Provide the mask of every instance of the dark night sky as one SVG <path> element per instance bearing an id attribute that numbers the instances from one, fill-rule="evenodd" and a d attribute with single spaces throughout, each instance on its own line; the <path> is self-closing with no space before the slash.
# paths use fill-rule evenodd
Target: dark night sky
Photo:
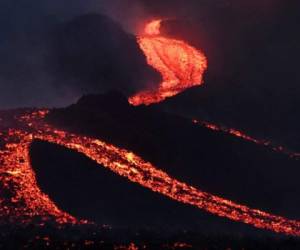
<path id="1" fill-rule="evenodd" d="M 293 1 L 289 1 L 273 0 L 258 1 L 220 0 L 168 0 L 164 1 L 142 0 L 77 0 L 69 1 L 49 0 L 41 1 L 1 0 L 0 5 L 0 62 L 2 66 L 0 70 L 0 108 L 5 108 L 27 106 L 56 106 L 65 105 L 75 100 L 86 91 L 84 87 L 85 83 L 80 80 L 71 80 L 54 74 L 52 70 L 53 65 L 45 62 L 50 53 L 48 41 L 52 31 L 78 16 L 88 13 L 103 13 L 121 23 L 125 30 L 133 33 L 140 28 L 143 21 L 157 16 L 162 17 L 200 20 L 204 18 L 209 31 L 209 24 L 218 18 L 220 24 L 223 17 L 224 28 L 229 17 L 241 23 L 254 17 L 255 21 L 268 22 L 278 22 L 276 19 L 287 5 L 292 6 Z M 97 88 L 87 88 L 90 92 L 102 90 L 100 81 L 93 83 L 97 84 Z"/>

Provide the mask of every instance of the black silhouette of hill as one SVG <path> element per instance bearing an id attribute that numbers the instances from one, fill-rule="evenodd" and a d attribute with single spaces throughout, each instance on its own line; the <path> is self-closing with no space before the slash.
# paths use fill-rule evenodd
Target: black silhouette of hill
<path id="1" fill-rule="evenodd" d="M 109 90 L 116 89 L 128 95 L 133 94 L 137 91 L 149 87 L 149 83 L 156 84 L 160 82 L 161 78 L 157 72 L 146 63 L 146 59 L 138 44 L 134 35 L 125 32 L 120 25 L 104 15 L 98 14 L 87 14 L 78 17 L 68 22 L 61 25 L 56 33 L 53 34 L 53 49 L 55 56 L 52 62 L 55 65 L 53 75 L 60 75 L 77 83 L 76 87 L 86 93 L 104 92 Z"/>
<path id="2" fill-rule="evenodd" d="M 160 75 L 146 63 L 146 58 L 138 45 L 135 37 L 122 29 L 121 25 L 101 13 L 95 14 L 91 13 L 68 18 L 59 18 L 54 15 L 47 15 L 44 19 L 40 20 L 37 13 L 26 17 L 27 13 L 25 9 L 21 13 L 26 21 L 18 22 L 5 21 L 11 32 L 7 34 L 3 33 L 0 48 L 0 60 L 2 64 L 0 71 L 0 78 L 7 84 L 3 84 L 0 95 L 0 108 L 30 107 L 43 106 L 53 107 L 69 105 L 85 93 L 97 93 L 113 89 L 117 89 L 127 94 L 133 94 L 137 91 L 149 87 L 150 83 L 154 85 L 160 82 Z"/>
<path id="3" fill-rule="evenodd" d="M 300 104 L 296 93 L 292 94 L 285 93 L 281 97 L 279 93 L 276 95 L 261 92 L 254 96 L 248 93 L 246 89 L 242 89 L 234 83 L 229 87 L 224 88 L 220 88 L 212 86 L 215 82 L 211 81 L 200 87 L 195 87 L 184 92 L 175 97 L 169 99 L 158 105 L 163 111 L 191 118 L 196 118 L 200 120 L 208 121 L 215 124 L 220 124 L 228 128 L 236 128 L 256 138 L 273 142 L 273 144 L 283 146 L 295 152 L 299 152 L 300 148 L 299 142 L 300 136 L 298 128 L 300 124 L 299 113 L 298 108 Z"/>
<path id="4" fill-rule="evenodd" d="M 53 109 L 46 119 L 51 123 L 59 127 L 78 133 L 96 137 L 123 148 L 131 150 L 177 179 L 193 185 L 203 190 L 232 200 L 247 205 L 291 218 L 298 218 L 299 192 L 297 177 L 299 173 L 298 162 L 290 159 L 284 155 L 278 154 L 266 148 L 220 132 L 215 132 L 193 124 L 190 120 L 162 112 L 153 107 L 133 107 L 128 104 L 126 98 L 119 94 L 114 92 L 104 95 L 95 95 L 82 97 L 78 103 L 63 109 Z M 122 179 L 79 156 L 73 155 L 66 150 L 58 147 L 37 142 L 32 149 L 33 165 L 37 174 L 39 184 L 58 205 L 76 213 L 91 218 L 112 218 L 116 216 L 121 221 L 126 220 L 131 221 L 138 220 L 144 216 L 139 213 L 150 212 L 161 216 L 166 212 L 165 208 L 172 208 L 170 216 L 181 214 L 195 219 L 183 221 L 196 221 L 194 213 L 201 215 L 201 211 L 197 211 L 161 197 Z M 121 220 L 122 215 L 113 215 L 113 210 L 108 209 L 110 201 L 118 207 L 125 206 L 124 211 L 130 212 Z M 109 216 L 98 214 L 103 197 L 107 200 L 105 211 L 109 211 Z M 123 198 L 128 193 L 131 202 L 123 203 Z M 134 210 L 141 201 L 145 210 Z M 66 182 L 68 174 L 74 174 L 75 178 Z M 122 197 L 122 201 L 114 201 L 114 197 Z M 149 202 L 156 208 L 147 209 Z M 97 204 L 97 206 L 82 206 L 86 204 Z M 62 155 L 55 160 L 55 154 Z M 83 186 L 83 193 L 74 190 L 81 190 Z M 106 193 L 98 196 L 97 192 Z M 99 176 L 93 173 L 99 171 Z M 83 195 L 88 194 L 89 199 Z M 70 204 L 65 200 L 70 199 Z M 99 189 L 95 188 L 99 183 Z"/>

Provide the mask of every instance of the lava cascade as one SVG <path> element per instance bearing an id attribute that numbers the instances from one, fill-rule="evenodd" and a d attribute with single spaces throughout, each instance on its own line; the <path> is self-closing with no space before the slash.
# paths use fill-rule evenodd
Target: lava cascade
<path id="1" fill-rule="evenodd" d="M 165 98 L 174 96 L 183 91 L 193 86 L 201 85 L 203 81 L 203 75 L 207 67 L 207 60 L 204 54 L 183 41 L 169 38 L 162 36 L 160 33 L 161 20 L 155 20 L 146 25 L 144 35 L 137 38 L 140 47 L 146 56 L 148 64 L 161 73 L 163 79 L 159 86 L 155 89 L 142 91 L 129 98 L 129 102 L 133 105 L 139 105 L 143 104 L 147 105 L 163 101 Z"/>
<path id="2" fill-rule="evenodd" d="M 57 144 L 76 151 L 83 154 L 119 175 L 129 179 L 129 180 L 142 186 L 179 202 L 191 205 L 222 217 L 252 225 L 256 227 L 290 235 L 300 236 L 300 222 L 271 214 L 255 209 L 250 208 L 202 191 L 173 178 L 150 163 L 145 161 L 134 153 L 108 144 L 98 139 L 74 134 L 53 127 L 44 122 L 44 117 L 47 111 L 43 110 L 29 112 L 13 117 L 14 123 L 19 125 L 15 128 L 9 128 L 1 127 L 1 138 L 0 161 L 2 166 L 0 170 L 0 182 L 2 187 L 0 195 L 0 219 L 8 218 L 12 221 L 22 218 L 26 218 L 25 223 L 36 217 L 43 217 L 42 222 L 52 217 L 54 217 L 58 223 L 76 223 L 76 219 L 62 211 L 38 188 L 34 173 L 31 167 L 28 152 L 28 147 L 34 138 Z M 9 191 L 10 195 L 4 195 Z"/>

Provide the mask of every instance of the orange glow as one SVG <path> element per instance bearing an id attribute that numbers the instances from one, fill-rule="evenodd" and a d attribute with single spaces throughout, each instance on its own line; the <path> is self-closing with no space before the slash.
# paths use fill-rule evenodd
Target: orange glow
<path id="1" fill-rule="evenodd" d="M 146 25 L 145 30 L 145 34 L 148 35 L 159 35 L 160 33 L 161 24 L 162 20 L 156 20 L 152 21 Z"/>
<path id="2" fill-rule="evenodd" d="M 38 139 L 57 144 L 81 153 L 117 174 L 131 181 L 160 194 L 182 203 L 188 204 L 216 215 L 240 222 L 252 225 L 258 228 L 271 230 L 275 232 L 288 234 L 289 235 L 300 236 L 300 222 L 271 214 L 255 209 L 250 208 L 202 191 L 173 178 L 150 163 L 145 161 L 133 153 L 106 143 L 98 139 L 74 134 L 60 130 L 45 123 L 43 118 L 47 111 L 38 111 L 14 117 L 16 128 L 10 129 L 1 128 L 1 143 L 5 142 L 5 147 L 0 150 L 0 160 L 1 164 L 0 173 L 0 218 L 9 218 L 10 221 L 20 221 L 26 224 L 38 216 L 43 221 L 53 218 L 59 223 L 77 223 L 76 219 L 60 210 L 38 187 L 36 181 L 35 176 L 30 164 L 28 148 L 33 139 Z"/>
<path id="3" fill-rule="evenodd" d="M 298 160 L 300 159 L 300 153 L 290 151 L 282 146 L 275 146 L 269 141 L 256 139 L 238 130 L 231 128 L 227 128 L 215 125 L 204 121 L 200 121 L 196 119 L 191 120 L 194 124 L 198 124 L 207 128 L 214 131 L 223 132 L 242 139 L 248 141 L 252 142 L 259 145 L 265 146 L 276 152 L 288 155 L 291 158 Z"/>
<path id="4" fill-rule="evenodd" d="M 188 248 L 192 248 L 192 245 L 184 243 L 179 242 L 175 242 L 177 243 L 174 243 L 173 248 L 178 249 L 182 248 L 187 249 Z"/>
<path id="5" fill-rule="evenodd" d="M 130 243 L 128 246 L 124 245 L 118 246 L 114 246 L 114 250 L 139 250 L 139 249 L 134 243 Z"/>
<path id="6" fill-rule="evenodd" d="M 129 98 L 129 102 L 133 105 L 139 105 L 143 104 L 147 105 L 160 102 L 169 97 L 171 97 L 193 86 L 201 85 L 203 81 L 203 75 L 207 67 L 207 60 L 204 54 L 183 41 L 168 38 L 161 35 L 159 30 L 161 22 L 161 20 L 156 20 L 146 25 L 145 35 L 137 39 L 140 47 L 146 56 L 148 64 L 161 73 L 163 80 L 157 89 L 147 90 L 140 92 Z"/>
<path id="7" fill-rule="evenodd" d="M 13 222 L 31 223 L 34 218 L 35 218 L 41 226 L 46 221 L 51 219 L 56 221 L 58 224 L 65 223 L 81 223 L 73 217 L 62 211 L 51 201 L 47 195 L 43 194 L 37 185 L 34 172 L 32 170 L 29 157 L 29 146 L 33 139 L 33 134 L 29 132 L 29 129 L 21 130 L 12 128 L 10 129 L 1 131 L 1 142 L 5 142 L 5 146 L 0 151 L 0 162 L 1 166 L 0 171 L 0 219 L 7 220 Z M 45 111 L 39 111 L 31 115 L 31 119 L 45 115 Z M 29 122 L 30 126 L 33 125 Z"/>

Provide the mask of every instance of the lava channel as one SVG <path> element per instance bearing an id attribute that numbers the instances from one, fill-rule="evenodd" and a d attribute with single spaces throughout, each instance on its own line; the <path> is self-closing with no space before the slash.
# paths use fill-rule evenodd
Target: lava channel
<path id="1" fill-rule="evenodd" d="M 160 30 L 162 20 L 158 19 L 147 24 L 144 30 L 144 35 L 137 38 L 139 44 L 147 59 L 148 64 L 157 70 L 162 76 L 163 80 L 157 89 L 151 90 L 144 90 L 129 98 L 128 102 L 135 106 L 142 105 L 149 105 L 154 103 L 158 103 L 164 100 L 168 97 L 172 97 L 185 90 L 194 86 L 201 85 L 203 81 L 203 75 L 207 67 L 207 60 L 204 54 L 183 41 L 168 38 L 161 35 Z M 300 153 L 291 151 L 282 146 L 275 146 L 269 141 L 257 139 L 250 136 L 238 130 L 225 128 L 208 122 L 197 120 L 196 119 L 192 121 L 214 131 L 221 131 L 254 143 L 268 147 L 276 152 L 283 153 L 294 159 L 300 159 Z"/>
<path id="2" fill-rule="evenodd" d="M 174 96 L 187 89 L 194 86 L 201 85 L 203 81 L 203 75 L 207 67 L 207 60 L 204 54 L 195 48 L 183 41 L 169 38 L 162 36 L 160 33 L 161 20 L 155 20 L 146 25 L 143 36 L 138 37 L 137 40 L 139 45 L 146 57 L 148 64 L 157 70 L 162 76 L 163 80 L 156 89 L 142 91 L 129 98 L 129 102 L 135 106 L 143 104 L 148 105 L 160 102 L 169 97 Z"/>
<path id="3" fill-rule="evenodd" d="M 18 129 L 12 129 L 0 131 L 4 147 L 0 151 L 0 161 L 2 166 L 0 170 L 0 182 L 3 188 L 10 192 L 10 196 L 5 196 L 5 192 L 0 194 L 0 200 L 1 206 L 0 213 L 0 217 L 25 217 L 28 219 L 38 216 L 44 216 L 45 220 L 51 216 L 55 217 L 59 223 L 76 223 L 76 220 L 71 216 L 58 209 L 55 205 L 38 187 L 36 182 L 34 173 L 31 167 L 28 154 L 28 147 L 34 138 L 57 144 L 81 153 L 98 163 L 119 175 L 129 179 L 131 181 L 160 194 L 182 203 L 188 204 L 216 215 L 230 219 L 234 221 L 242 222 L 263 229 L 267 229 L 279 233 L 296 236 L 300 236 L 300 222 L 295 220 L 290 220 L 281 216 L 274 215 L 255 209 L 250 208 L 202 191 L 185 183 L 173 178 L 150 163 L 145 161 L 134 153 L 108 144 L 98 139 L 74 134 L 60 130 L 45 123 L 44 118 L 46 111 L 37 111 L 14 118 L 19 122 Z"/>

